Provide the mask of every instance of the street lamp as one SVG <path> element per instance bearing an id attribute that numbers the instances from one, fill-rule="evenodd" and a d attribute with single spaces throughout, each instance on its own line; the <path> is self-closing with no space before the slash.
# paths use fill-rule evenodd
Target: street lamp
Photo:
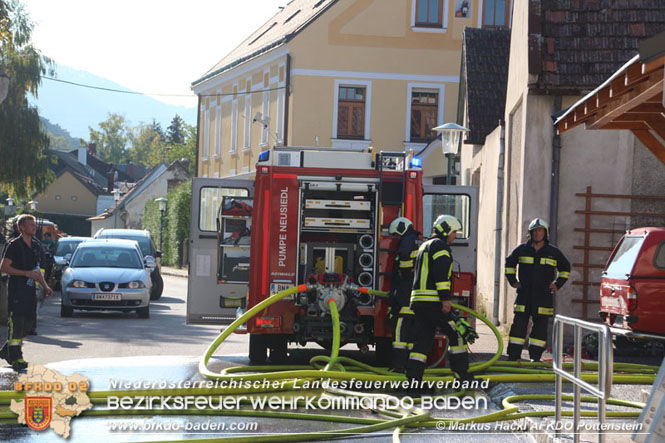
<path id="1" fill-rule="evenodd" d="M 121 193 L 119 189 L 115 189 L 110 193 L 113 194 L 115 208 L 114 209 L 114 228 L 117 228 L 117 219 L 118 209 L 117 205 L 120 198 L 120 193 Z"/>
<path id="2" fill-rule="evenodd" d="M 451 177 L 452 163 L 457 153 L 462 134 L 469 131 L 469 129 L 454 123 L 447 123 L 436 127 L 432 129 L 441 133 L 442 139 L 442 147 L 443 153 L 447 160 L 447 167 L 446 184 L 451 184 Z"/>
<path id="3" fill-rule="evenodd" d="M 157 199 L 154 200 L 159 203 L 159 209 L 161 214 L 160 219 L 160 251 L 162 251 L 163 226 L 164 212 L 165 212 L 168 199 L 164 198 L 165 197 L 161 197 Z"/>
<path id="4" fill-rule="evenodd" d="M 43 221 L 40 216 L 39 218 L 37 215 L 37 236 L 41 241 L 42 233 L 42 225 Z M 30 209 L 33 214 L 33 216 L 35 212 L 36 214 L 37 206 L 39 202 L 34 200 L 32 200 L 27 203 L 30 205 Z"/>

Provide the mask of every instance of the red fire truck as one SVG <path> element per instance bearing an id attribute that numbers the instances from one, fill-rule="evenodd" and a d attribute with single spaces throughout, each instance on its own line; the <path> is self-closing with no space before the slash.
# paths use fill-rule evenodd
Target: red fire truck
<path id="1" fill-rule="evenodd" d="M 387 229 L 394 217 L 405 216 L 412 220 L 415 228 L 428 237 L 434 219 L 442 213 L 454 214 L 462 221 L 464 230 L 452 246 L 456 263 L 453 284 L 455 302 L 473 307 L 475 276 L 477 189 L 473 187 L 433 185 L 424 185 L 419 158 L 401 153 L 355 149 L 277 147 L 260 154 L 255 172 L 245 178 L 212 179 L 198 178 L 193 180 L 187 318 L 188 324 L 230 324 L 236 317 L 236 313 L 256 305 L 271 295 L 297 284 L 311 283 L 317 291 L 299 294 L 275 303 L 248 322 L 246 331 L 250 334 L 249 358 L 257 363 L 269 359 L 278 363 L 286 359 L 288 343 L 304 344 L 315 341 L 326 348 L 332 341 L 332 331 L 328 300 L 335 299 L 339 310 L 342 344 L 355 343 L 364 351 L 374 344 L 379 358 L 390 355 L 391 332 L 386 320 L 388 301 L 352 290 L 354 285 L 385 291 L 389 290 L 393 262 L 398 239 L 388 234 Z"/>

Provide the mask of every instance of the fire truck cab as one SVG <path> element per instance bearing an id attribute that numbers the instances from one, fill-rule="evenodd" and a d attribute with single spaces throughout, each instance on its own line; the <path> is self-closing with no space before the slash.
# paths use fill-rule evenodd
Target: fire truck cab
<path id="1" fill-rule="evenodd" d="M 379 359 L 390 355 L 391 332 L 386 320 L 388 304 L 386 300 L 357 292 L 358 286 L 388 292 L 398 239 L 388 234 L 388 226 L 395 217 L 406 216 L 427 239 L 436 216 L 445 213 L 455 215 L 462 221 L 464 230 L 452 246 L 455 263 L 453 286 L 455 302 L 471 307 L 474 303 L 476 250 L 477 191 L 475 187 L 423 185 L 419 159 L 403 153 L 331 148 L 277 147 L 260 154 L 253 179 L 193 179 L 187 317 L 188 324 L 230 324 L 244 310 L 289 287 L 307 283 L 315 290 L 278 301 L 247 322 L 247 331 L 250 335 L 249 358 L 256 363 L 269 359 L 278 363 L 286 360 L 288 343 L 304 344 L 315 342 L 326 348 L 332 341 L 332 327 L 328 301 L 334 299 L 339 309 L 341 344 L 356 343 L 362 351 L 374 344 Z"/>

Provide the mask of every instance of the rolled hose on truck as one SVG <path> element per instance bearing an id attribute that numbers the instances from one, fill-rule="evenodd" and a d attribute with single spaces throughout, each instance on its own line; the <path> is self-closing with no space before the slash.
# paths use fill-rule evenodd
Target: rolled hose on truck
<path id="1" fill-rule="evenodd" d="M 330 356 L 315 356 L 310 361 L 310 366 L 247 366 L 228 368 L 218 374 L 208 369 L 208 363 L 213 354 L 230 334 L 257 314 L 272 304 L 295 293 L 306 292 L 311 289 L 307 284 L 289 288 L 270 297 L 250 309 L 225 329 L 209 346 L 199 361 L 199 373 L 210 380 L 280 380 L 279 388 L 212 388 L 108 391 L 89 391 L 88 396 L 93 404 L 106 404 L 108 397 L 141 396 L 245 395 L 260 396 L 280 392 L 285 396 L 293 395 L 297 381 L 318 379 L 372 381 L 406 380 L 405 375 L 392 373 L 386 369 L 378 368 L 339 355 L 340 339 L 339 315 L 335 301 L 329 300 L 333 331 L 333 344 Z M 148 416 L 159 415 L 238 416 L 305 420 L 354 424 L 359 426 L 340 430 L 279 434 L 239 436 L 209 439 L 192 439 L 187 441 L 281 442 L 286 441 L 307 441 L 345 437 L 393 429 L 393 441 L 399 441 L 399 434 L 406 427 L 427 428 L 453 423 L 484 423 L 517 419 L 529 416 L 554 416 L 554 410 L 519 412 L 519 407 L 512 403 L 529 400 L 554 400 L 554 395 L 516 395 L 503 398 L 503 410 L 468 418 L 432 418 L 427 411 L 416 408 L 398 411 L 377 409 L 385 418 L 380 419 L 332 415 L 248 409 L 220 410 L 191 408 L 183 410 L 112 410 L 96 409 L 83 412 L 81 416 Z M 503 351 L 503 342 L 500 332 L 486 317 L 466 307 L 454 304 L 454 308 L 463 311 L 487 324 L 497 338 L 498 348 L 494 356 L 487 361 L 470 365 L 469 371 L 474 373 L 489 372 L 481 377 L 492 382 L 554 382 L 555 376 L 546 363 L 510 362 L 498 361 Z M 612 382 L 620 384 L 653 384 L 659 367 L 626 363 L 616 363 Z M 11 400 L 20 400 L 25 396 L 25 392 L 5 391 L 0 393 L 0 423 L 16 423 L 16 416 L 7 406 Z M 645 404 L 641 403 L 608 399 L 607 404 L 639 409 L 635 411 L 607 411 L 607 417 L 637 417 Z M 454 379 L 448 368 L 426 369 L 424 380 L 447 381 Z M 338 389 L 326 388 L 323 395 L 386 396 L 391 394 L 370 394 Z M 357 291 L 380 297 L 388 297 L 385 292 L 359 287 Z M 597 381 L 597 373 L 589 372 L 581 375 L 584 380 L 591 383 Z M 597 363 L 584 363 L 584 369 L 597 371 Z M 596 416 L 596 411 L 582 411 L 582 416 Z M 596 402 L 596 397 L 582 397 L 584 402 Z M 465 393 L 461 391 L 441 396 L 459 396 Z M 310 391 L 311 397 L 320 398 L 318 391 Z M 573 411 L 563 411 L 562 415 L 571 416 Z M 571 400 L 572 396 L 563 395 L 563 400 Z"/>

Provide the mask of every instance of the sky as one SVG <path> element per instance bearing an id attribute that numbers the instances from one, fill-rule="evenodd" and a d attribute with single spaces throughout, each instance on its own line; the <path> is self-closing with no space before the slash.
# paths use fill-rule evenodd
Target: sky
<path id="1" fill-rule="evenodd" d="M 20 0 L 34 24 L 32 39 L 35 46 L 58 63 L 106 78 L 135 91 L 158 94 L 192 94 L 190 84 L 202 76 L 220 60 L 277 12 L 279 6 L 285 6 L 289 0 L 119 0 L 112 1 L 93 0 Z M 153 98 L 175 105 L 196 107 L 196 98 L 157 97 Z"/>

